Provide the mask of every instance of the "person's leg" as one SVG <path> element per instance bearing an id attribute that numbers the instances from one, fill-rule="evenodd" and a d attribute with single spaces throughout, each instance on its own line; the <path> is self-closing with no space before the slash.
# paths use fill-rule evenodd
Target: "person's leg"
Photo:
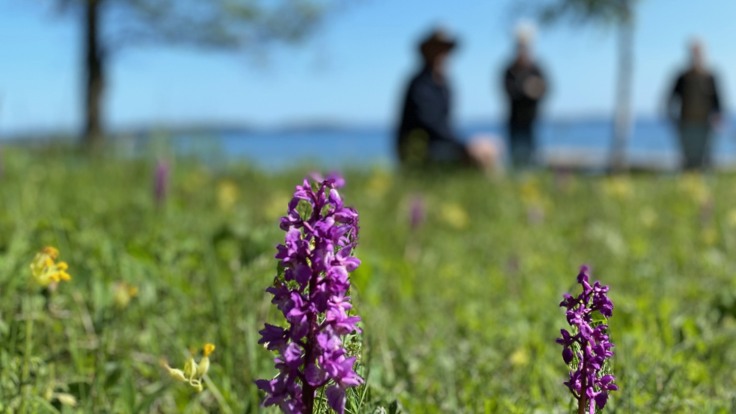
<path id="1" fill-rule="evenodd" d="M 511 125 L 508 125 L 508 136 L 509 152 L 511 164 L 512 168 L 517 168 L 521 162 L 521 155 L 523 151 L 521 147 L 522 144 L 518 129 Z"/>
<path id="2" fill-rule="evenodd" d="M 512 125 L 509 128 L 509 142 L 511 149 L 511 161 L 514 168 L 523 168 L 529 166 L 532 161 L 532 155 L 533 151 L 532 144 L 532 138 L 530 128 L 526 126 Z"/>
<path id="3" fill-rule="evenodd" d="M 531 153 L 531 157 L 530 162 L 535 166 L 539 165 L 540 161 L 540 157 L 538 151 L 538 146 L 537 133 L 535 125 L 533 123 L 529 125 L 529 134 Z"/>
<path id="4" fill-rule="evenodd" d="M 686 170 L 691 170 L 709 168 L 711 163 L 710 150 L 711 132 L 709 126 L 704 124 L 685 124 L 680 127 L 680 143 L 683 159 L 682 167 Z"/>
<path id="5" fill-rule="evenodd" d="M 688 124 L 684 124 L 679 126 L 679 141 L 681 152 L 681 165 L 683 170 L 692 170 L 697 168 L 697 156 L 695 152 L 694 144 L 697 139 L 697 134 L 695 134 L 692 125 Z"/>
<path id="6" fill-rule="evenodd" d="M 713 131 L 708 124 L 702 126 L 700 131 L 702 139 L 702 154 L 701 158 L 702 162 L 702 169 L 710 169 L 712 166 L 712 153 L 711 149 L 713 140 Z"/>
<path id="7" fill-rule="evenodd" d="M 526 166 L 531 167 L 536 166 L 536 145 L 533 127 L 532 124 L 527 124 L 522 127 L 522 130 L 526 146 L 525 161 Z"/>

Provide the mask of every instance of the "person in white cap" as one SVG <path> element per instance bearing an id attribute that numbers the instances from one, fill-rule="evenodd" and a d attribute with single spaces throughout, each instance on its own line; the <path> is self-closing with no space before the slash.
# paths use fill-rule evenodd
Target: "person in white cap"
<path id="1" fill-rule="evenodd" d="M 534 60 L 531 53 L 531 45 L 533 34 L 533 27 L 529 25 L 520 25 L 516 32 L 516 53 L 512 60 L 503 73 L 503 83 L 508 107 L 507 128 L 511 159 L 514 167 L 522 167 L 534 165 L 536 157 L 536 140 L 534 128 L 537 116 L 539 103 L 544 97 L 548 89 L 544 73 Z"/>

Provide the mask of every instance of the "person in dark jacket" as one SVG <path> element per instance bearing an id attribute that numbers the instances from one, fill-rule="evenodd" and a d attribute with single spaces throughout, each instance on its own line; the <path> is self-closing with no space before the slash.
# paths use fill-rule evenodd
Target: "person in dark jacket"
<path id="1" fill-rule="evenodd" d="M 508 107 L 507 131 L 512 163 L 516 167 L 534 165 L 536 153 L 536 143 L 534 127 L 537 116 L 538 105 L 545 95 L 547 88 L 545 77 L 541 69 L 534 61 L 530 53 L 531 29 L 521 30 L 517 34 L 517 45 L 516 56 L 504 71 L 503 78 L 504 89 L 506 94 Z"/>
<path id="2" fill-rule="evenodd" d="M 446 61 L 451 51 L 457 47 L 457 41 L 440 29 L 431 32 L 419 45 L 419 50 L 422 60 L 422 67 L 411 79 L 405 92 L 399 125 L 397 131 L 397 151 L 400 162 L 405 165 L 448 164 L 483 167 L 488 169 L 497 156 L 497 148 L 488 140 L 476 140 L 467 145 L 455 133 L 451 124 L 451 94 L 446 75 Z"/>
<path id="3" fill-rule="evenodd" d="M 712 72 L 706 68 L 702 43 L 694 40 L 690 46 L 690 67 L 678 75 L 668 99 L 668 114 L 670 118 L 677 127 L 679 136 L 679 143 L 682 154 L 682 167 L 687 170 L 708 168 L 711 164 L 712 127 L 720 121 L 722 110 L 716 79 Z"/>

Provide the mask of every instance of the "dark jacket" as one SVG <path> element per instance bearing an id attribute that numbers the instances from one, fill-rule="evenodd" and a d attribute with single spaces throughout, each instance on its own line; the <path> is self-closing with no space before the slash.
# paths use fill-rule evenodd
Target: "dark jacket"
<path id="1" fill-rule="evenodd" d="M 508 121 L 509 125 L 526 127 L 531 125 L 536 120 L 538 103 L 541 99 L 543 95 L 536 97 L 531 96 L 525 91 L 524 84 L 531 78 L 536 77 L 544 83 L 546 88 L 546 81 L 543 72 L 536 64 L 532 63 L 526 66 L 523 66 L 513 61 L 507 68 L 504 73 L 504 85 L 509 107 Z"/>
<path id="2" fill-rule="evenodd" d="M 712 115 L 720 114 L 721 110 L 721 104 L 715 77 L 710 73 L 689 69 L 680 74 L 677 78 L 669 98 L 668 107 L 669 114 L 672 119 L 681 123 L 698 124 L 709 124 Z"/>
<path id="3" fill-rule="evenodd" d="M 399 157 L 402 161 L 406 160 L 407 147 L 413 144 L 409 141 L 413 139 L 423 139 L 428 150 L 427 158 L 432 158 L 434 149 L 448 147 L 456 149 L 465 147 L 454 133 L 450 125 L 451 109 L 451 93 L 445 81 L 436 77 L 429 67 L 425 67 L 412 78 L 406 91 L 400 121 L 397 132 L 397 142 Z"/>

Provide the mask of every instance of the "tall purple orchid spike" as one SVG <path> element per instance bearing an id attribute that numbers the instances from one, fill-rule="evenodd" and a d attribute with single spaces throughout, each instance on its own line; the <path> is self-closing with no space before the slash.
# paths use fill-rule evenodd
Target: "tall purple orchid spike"
<path id="1" fill-rule="evenodd" d="M 609 341 L 607 319 L 613 314 L 613 304 L 607 295 L 609 288 L 597 281 L 591 286 L 588 266 L 582 266 L 576 281 L 582 286 L 582 293 L 576 297 L 569 294 L 564 295 L 560 306 L 566 308 L 566 318 L 572 329 L 572 333 L 562 328 L 560 337 L 555 341 L 563 346 L 562 356 L 565 363 L 570 366 L 569 380 L 564 383 L 578 401 L 578 414 L 595 414 L 596 408 L 603 409 L 607 402 L 610 391 L 618 390 L 614 376 L 608 372 L 607 360 L 613 356 L 613 344 Z"/>
<path id="2" fill-rule="evenodd" d="M 426 202 L 423 196 L 419 194 L 415 194 L 411 199 L 410 203 L 409 214 L 409 219 L 410 229 L 414 232 L 418 230 L 422 225 L 426 218 Z"/>
<path id="3" fill-rule="evenodd" d="M 298 186 L 288 206 L 287 216 L 281 217 L 280 228 L 286 232 L 285 242 L 277 247 L 276 257 L 279 261 L 278 274 L 267 291 L 273 295 L 272 303 L 276 305 L 286 319 L 286 327 L 265 324 L 259 343 L 264 344 L 268 350 L 276 352 L 275 365 L 279 372 L 272 380 L 256 380 L 257 386 L 267 394 L 263 406 L 278 405 L 284 413 L 313 413 L 316 390 L 324 387 L 329 406 L 338 413 L 344 413 L 347 388 L 362 385 L 363 379 L 354 372 L 355 357 L 348 357 L 342 341 L 346 335 L 358 332 L 359 317 L 351 315 L 349 274 L 359 266 L 360 262 L 353 254 L 358 238 L 358 214 L 353 208 L 345 207 L 338 191 L 345 183 L 341 177 L 334 175 L 323 179 L 315 175 L 311 182 L 307 178 Z"/>
<path id="4" fill-rule="evenodd" d="M 154 175 L 154 200 L 157 207 L 161 207 L 164 204 L 168 190 L 169 178 L 169 174 L 170 170 L 169 165 L 165 160 L 159 159 L 156 164 Z"/>

